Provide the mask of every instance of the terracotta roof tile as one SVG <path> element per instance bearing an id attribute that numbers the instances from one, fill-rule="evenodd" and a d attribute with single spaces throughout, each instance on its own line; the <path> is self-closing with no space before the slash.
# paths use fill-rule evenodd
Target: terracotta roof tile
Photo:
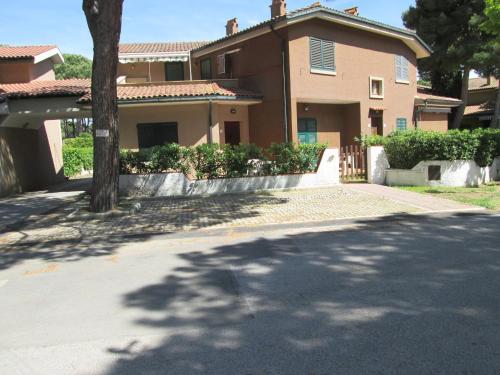
<path id="1" fill-rule="evenodd" d="M 434 95 L 428 92 L 430 91 L 430 90 L 426 88 L 424 89 L 418 88 L 418 92 L 416 96 L 417 99 L 421 99 L 426 100 L 426 99 L 448 101 L 460 103 L 461 101 L 460 99 L 449 97 Z"/>
<path id="2" fill-rule="evenodd" d="M 0 91 L 4 92 L 4 98 L 18 99 L 22 98 L 39 97 L 68 96 L 80 96 L 85 94 L 90 91 L 90 79 L 67 79 L 69 80 L 37 81 L 33 81 L 28 83 L 12 84 L 0 84 Z"/>
<path id="3" fill-rule="evenodd" d="M 52 50 L 58 47 L 54 45 L 47 45 L 45 46 L 0 46 L 0 60 L 28 59 L 32 59 L 39 55 L 43 53 Z"/>
<path id="4" fill-rule="evenodd" d="M 488 78 L 485 78 L 479 77 L 477 78 L 473 78 L 469 80 L 469 90 L 471 91 L 489 89 L 495 89 L 499 87 L 499 80 L 492 77 L 490 79 L 490 83 L 488 83 Z"/>
<path id="5" fill-rule="evenodd" d="M 187 82 L 164 83 L 136 84 L 131 84 L 119 85 L 117 89 L 118 101 L 135 101 L 168 98 L 187 98 L 210 97 L 245 98 L 261 98 L 261 95 L 239 88 L 226 88 L 215 82 L 203 81 L 185 81 Z M 92 100 L 90 93 L 88 93 L 78 100 L 81 103 L 88 103 Z"/>
<path id="6" fill-rule="evenodd" d="M 154 53 L 165 53 L 186 52 L 200 47 L 206 44 L 208 42 L 198 41 L 192 42 L 175 42 L 153 43 L 140 43 L 120 44 L 119 49 L 119 54 L 131 54 Z"/>
<path id="7" fill-rule="evenodd" d="M 485 113 L 494 111 L 494 106 L 492 102 L 488 102 L 477 105 L 472 105 L 466 106 L 465 110 L 464 115 L 471 115 Z"/>

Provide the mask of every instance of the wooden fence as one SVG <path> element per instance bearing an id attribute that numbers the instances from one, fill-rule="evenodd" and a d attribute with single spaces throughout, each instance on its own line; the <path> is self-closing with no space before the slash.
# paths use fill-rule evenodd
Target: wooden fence
<path id="1" fill-rule="evenodd" d="M 361 145 L 352 145 L 350 146 L 345 146 L 340 148 L 340 176 L 343 181 L 367 179 L 366 156 L 366 150 L 362 149 Z"/>

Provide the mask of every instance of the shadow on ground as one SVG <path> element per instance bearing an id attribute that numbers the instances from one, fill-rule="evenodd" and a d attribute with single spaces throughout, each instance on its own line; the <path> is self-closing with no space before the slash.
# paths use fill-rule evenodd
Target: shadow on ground
<path id="1" fill-rule="evenodd" d="M 144 286 L 123 296 L 123 308 L 142 311 L 143 317 L 134 322 L 140 326 L 156 327 L 163 338 L 157 346 L 143 347 L 135 338 L 123 347 L 108 348 L 116 357 L 116 362 L 104 373 L 108 375 L 138 374 L 419 374 L 494 374 L 500 372 L 500 294 L 498 288 L 500 277 L 499 217 L 482 214 L 467 214 L 444 218 L 403 216 L 392 222 L 384 220 L 359 221 L 357 229 L 300 234 L 272 239 L 261 238 L 253 241 L 220 246 L 203 251 L 187 251 L 178 256 L 190 264 L 165 276 L 162 282 Z"/>
<path id="2" fill-rule="evenodd" d="M 142 209 L 138 214 L 129 214 L 128 211 L 109 215 L 98 215 L 90 216 L 85 212 L 88 202 L 84 200 L 51 213 L 36 221 L 22 225 L 13 232 L 0 237 L 0 270 L 9 268 L 25 260 L 36 259 L 61 262 L 66 261 L 77 261 L 84 258 L 110 255 L 119 247 L 128 242 L 144 241 L 154 235 L 174 233 L 181 231 L 202 229 L 244 218 L 255 217 L 261 215 L 256 208 L 263 205 L 278 205 L 286 203 L 287 199 L 274 197 L 265 193 L 234 196 L 224 204 L 224 197 L 188 198 L 149 198 L 141 199 Z M 75 208 L 80 210 L 75 215 Z"/>

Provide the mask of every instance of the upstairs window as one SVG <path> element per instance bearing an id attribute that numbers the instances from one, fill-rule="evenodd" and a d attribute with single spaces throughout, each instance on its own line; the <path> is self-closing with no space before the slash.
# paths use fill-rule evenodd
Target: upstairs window
<path id="1" fill-rule="evenodd" d="M 383 99 L 384 97 L 384 82 L 383 78 L 374 77 L 370 77 L 370 98 L 379 99 Z"/>
<path id="2" fill-rule="evenodd" d="M 331 41 L 315 38 L 310 38 L 310 58 L 311 72 L 316 73 L 335 73 L 336 69 L 335 60 L 335 43 Z"/>
<path id="3" fill-rule="evenodd" d="M 403 83 L 408 83 L 409 81 L 409 63 L 407 59 L 403 56 L 395 56 L 396 81 L 396 82 Z"/>
<path id="4" fill-rule="evenodd" d="M 200 64 L 201 66 L 201 79 L 204 80 L 208 80 L 212 79 L 212 66 L 210 58 L 209 58 L 202 60 Z"/>
<path id="5" fill-rule="evenodd" d="M 225 74 L 226 72 L 226 54 L 222 54 L 217 56 L 217 71 L 219 75 Z"/>
<path id="6" fill-rule="evenodd" d="M 165 66 L 165 75 L 166 81 L 183 81 L 184 79 L 184 63 L 182 62 L 167 62 Z"/>

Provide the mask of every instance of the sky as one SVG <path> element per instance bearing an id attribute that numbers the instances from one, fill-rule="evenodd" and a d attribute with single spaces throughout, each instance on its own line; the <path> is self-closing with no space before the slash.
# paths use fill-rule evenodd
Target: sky
<path id="1" fill-rule="evenodd" d="M 270 0 L 124 0 L 121 43 L 140 42 L 214 40 L 224 36 L 226 21 L 237 16 L 240 30 L 270 18 Z M 2 0 L 0 11 L 0 44 L 17 45 L 38 45 L 57 44 L 63 53 L 74 53 L 92 57 L 92 42 L 81 6 L 83 0 Z M 361 16 L 399 27 L 403 27 L 401 15 L 409 6 L 414 4 L 415 0 L 322 0 L 323 5 L 340 10 L 358 5 Z M 287 0 L 287 9 L 291 10 L 312 4 L 316 0 Z"/>

